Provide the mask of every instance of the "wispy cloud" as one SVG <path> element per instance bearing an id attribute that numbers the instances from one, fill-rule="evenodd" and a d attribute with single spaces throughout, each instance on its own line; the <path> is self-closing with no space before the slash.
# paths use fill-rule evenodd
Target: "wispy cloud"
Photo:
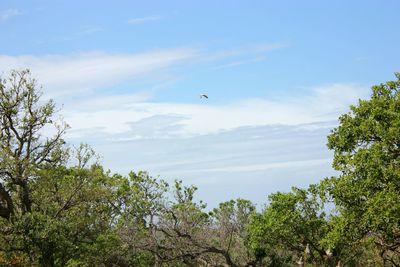
<path id="1" fill-rule="evenodd" d="M 20 15 L 23 13 L 17 9 L 5 9 L 7 10 L 0 11 L 0 21 L 4 21 L 16 16 Z"/>
<path id="2" fill-rule="evenodd" d="M 197 51 L 189 48 L 177 48 L 179 49 L 161 50 L 132 54 L 115 54 L 100 52 L 81 53 L 68 55 L 51 55 L 42 57 L 32 56 L 12 56 L 0 55 L 0 71 L 7 71 L 11 69 L 30 68 L 44 86 L 47 94 L 52 97 L 63 95 L 86 95 L 99 88 L 104 88 L 124 82 L 139 78 L 177 64 L 189 61 L 197 56 Z"/>
<path id="3" fill-rule="evenodd" d="M 307 89 L 300 97 L 288 95 L 273 99 L 245 99 L 216 105 L 209 101 L 207 105 L 201 104 L 186 104 L 177 102 L 159 103 L 151 102 L 151 94 L 141 88 L 142 92 L 136 90 L 132 93 L 115 95 L 111 92 L 107 93 L 105 89 L 124 83 L 132 84 L 139 79 L 146 77 L 154 84 L 158 84 L 157 77 L 172 67 L 179 66 L 183 67 L 194 63 L 200 64 L 206 56 L 212 54 L 189 48 L 180 48 L 176 49 L 162 50 L 131 54 L 115 54 L 100 52 L 81 53 L 68 55 L 28 56 L 12 56 L 0 55 L 0 71 L 7 71 L 13 68 L 30 68 L 44 87 L 46 95 L 50 97 L 73 97 L 74 101 L 65 105 L 66 118 L 76 132 L 80 132 L 83 139 L 86 129 L 92 128 L 112 139 L 118 140 L 119 134 L 123 135 L 123 139 L 154 138 L 159 135 L 153 133 L 160 132 L 160 128 L 144 130 L 141 134 L 131 134 L 135 124 L 150 118 L 163 119 L 161 125 L 168 123 L 162 131 L 167 137 L 176 136 L 184 137 L 216 133 L 234 129 L 239 127 L 278 124 L 294 125 L 335 119 L 351 103 L 365 95 L 365 88 L 352 84 L 334 84 Z M 218 52 L 215 61 L 230 59 L 239 55 L 253 55 L 261 51 L 280 48 L 282 44 L 264 44 Z M 153 123 L 144 123 L 140 128 L 145 128 Z M 173 120 L 165 120 L 166 116 L 173 116 Z M 239 61 L 234 65 L 245 64 Z M 69 101 L 63 98 L 64 103 Z"/>
<path id="4" fill-rule="evenodd" d="M 125 140 L 131 136 L 135 139 L 158 138 L 160 132 L 165 137 L 188 137 L 200 135 L 213 134 L 241 127 L 269 125 L 295 125 L 325 121 L 336 120 L 337 116 L 346 111 L 349 104 L 353 103 L 359 98 L 364 98 L 368 90 L 360 86 L 349 84 L 335 84 L 321 87 L 311 88 L 300 97 L 290 96 L 274 99 L 246 99 L 230 103 L 216 105 L 212 104 L 154 103 L 148 100 L 142 101 L 134 101 L 130 100 L 133 96 L 128 95 L 115 98 L 115 103 L 111 97 L 108 104 L 111 108 L 101 110 L 94 108 L 90 110 L 81 107 L 88 107 L 86 103 L 77 103 L 70 109 L 66 104 L 65 117 L 74 129 L 87 128 L 102 128 L 102 133 L 116 140 L 121 137 Z M 89 101 L 96 101 L 95 97 Z M 156 129 L 152 126 L 156 124 Z M 152 121 L 148 122 L 151 117 Z"/>
<path id="5" fill-rule="evenodd" d="M 137 24 L 142 24 L 154 21 L 157 21 L 161 19 L 161 17 L 159 16 L 146 16 L 148 17 L 132 18 L 127 21 L 128 24 L 139 25 Z"/>
<path id="6" fill-rule="evenodd" d="M 265 52 L 287 46 L 285 44 L 273 43 L 253 45 L 231 49 L 224 49 L 216 52 L 190 48 L 183 48 L 156 50 L 139 53 L 109 53 L 96 51 L 63 55 L 54 55 L 36 56 L 26 55 L 16 56 L 0 55 L 0 71 L 7 71 L 11 69 L 30 68 L 37 77 L 50 97 L 87 95 L 100 88 L 104 88 L 145 77 L 150 74 L 155 74 L 174 66 L 186 66 L 190 64 L 219 63 L 216 68 L 226 68 L 263 60 Z M 86 27 L 80 35 L 93 33 L 102 30 L 97 27 Z M 153 75 L 151 81 L 156 81 L 157 77 Z"/>

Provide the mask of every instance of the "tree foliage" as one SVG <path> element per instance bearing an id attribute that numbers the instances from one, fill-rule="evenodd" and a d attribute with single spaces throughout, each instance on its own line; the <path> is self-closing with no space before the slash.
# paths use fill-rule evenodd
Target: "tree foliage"
<path id="1" fill-rule="evenodd" d="M 393 264 L 400 264 L 400 150 L 400 74 L 396 74 L 397 80 L 378 85 L 372 87 L 371 100 L 360 100 L 357 106 L 350 106 L 350 112 L 339 117 L 340 125 L 334 129 L 328 139 L 328 147 L 334 150 L 333 168 L 341 172 L 340 176 L 325 180 L 322 184 L 329 192 L 340 213 L 340 217 L 332 235 L 332 240 L 343 239 L 344 232 L 348 243 L 357 243 L 361 241 L 372 240 L 376 245 L 384 261 L 389 261 Z"/>
<path id="2" fill-rule="evenodd" d="M 45 164 L 57 165 L 62 159 L 63 153 L 62 146 L 64 142 L 62 138 L 64 132 L 67 126 L 53 122 L 53 118 L 55 106 L 52 100 L 41 104 L 40 99 L 41 94 L 37 90 L 36 81 L 31 78 L 28 70 L 21 71 L 13 71 L 8 79 L 1 79 L 0 84 L 0 179 L 0 217 L 8 218 L 15 213 L 22 214 L 31 211 L 32 201 L 29 188 L 31 181 L 37 176 L 37 171 Z M 48 125 L 53 125 L 56 129 L 56 134 L 51 137 L 43 137 L 43 128 Z"/>
<path id="3" fill-rule="evenodd" d="M 252 233 L 250 243 L 254 252 L 262 257 L 268 256 L 271 265 L 289 265 L 299 261 L 314 263 L 320 265 L 328 262 L 331 256 L 327 248 L 323 246 L 322 241 L 328 230 L 328 225 L 323 203 L 308 191 L 303 189 L 293 188 L 291 193 L 276 193 L 269 196 L 270 204 L 263 212 L 254 217 L 250 227 Z"/>

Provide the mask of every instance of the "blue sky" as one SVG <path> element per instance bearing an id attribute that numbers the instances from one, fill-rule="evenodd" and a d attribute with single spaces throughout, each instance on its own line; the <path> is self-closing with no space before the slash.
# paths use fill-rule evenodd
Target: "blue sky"
<path id="1" fill-rule="evenodd" d="M 103 164 L 113 171 L 125 173 L 131 170 L 145 169 L 170 181 L 176 178 L 199 186 L 199 197 L 214 206 L 221 201 L 238 197 L 248 198 L 262 205 L 268 194 L 277 190 L 288 191 L 292 185 L 304 186 L 334 173 L 329 165 L 333 154 L 325 148 L 326 136 L 337 123 L 337 115 L 347 111 L 348 105 L 368 96 L 370 85 L 393 79 L 395 71 L 400 71 L 398 1 L 127 1 L 0 1 L 0 72 L 6 74 L 10 69 L 29 67 L 42 85 L 45 98 L 54 98 L 62 108 L 62 115 L 71 127 L 67 137 L 71 143 L 88 142 L 103 156 Z M 200 93 L 207 93 L 211 97 L 207 100 L 198 98 Z"/>

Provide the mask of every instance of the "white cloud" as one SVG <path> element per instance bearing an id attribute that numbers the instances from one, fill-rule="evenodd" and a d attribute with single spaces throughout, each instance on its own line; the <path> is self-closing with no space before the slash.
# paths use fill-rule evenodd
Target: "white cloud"
<path id="1" fill-rule="evenodd" d="M 147 23 L 148 22 L 157 21 L 161 19 L 161 17 L 159 16 L 146 16 L 148 17 L 132 18 L 127 21 L 128 24 L 134 24 L 134 25 Z"/>
<path id="2" fill-rule="evenodd" d="M 153 51 L 135 54 L 113 54 L 101 52 L 80 53 L 69 55 L 50 55 L 41 57 L 33 56 L 14 56 L 0 55 L 0 71 L 8 71 L 9 69 L 30 68 L 44 87 L 48 96 L 55 97 L 55 96 L 66 95 L 88 94 L 98 88 L 103 88 L 138 78 L 143 77 L 147 74 L 156 72 L 176 64 L 189 61 L 196 57 L 197 53 L 195 50 L 187 48 Z"/>
<path id="3" fill-rule="evenodd" d="M 6 10 L 0 11 L 0 21 L 4 21 L 16 16 L 20 15 L 23 13 L 21 12 L 17 9 L 8 9 Z"/>
<path id="4" fill-rule="evenodd" d="M 262 53 L 287 46 L 286 44 L 278 43 L 250 45 L 233 49 L 227 49 L 215 52 L 207 52 L 192 48 L 181 48 L 149 51 L 140 53 L 120 53 L 88 52 L 63 55 L 46 55 L 42 56 L 24 55 L 16 56 L 0 55 L 0 72 L 6 72 L 12 69 L 30 68 L 44 89 L 46 97 L 59 98 L 71 97 L 91 96 L 96 90 L 108 88 L 117 85 L 131 83 L 135 80 L 146 79 L 154 84 L 167 83 L 175 79 L 172 75 L 164 75 L 171 67 L 216 62 L 223 67 L 231 67 L 264 59 Z M 91 32 L 101 30 L 98 28 L 86 28 Z"/>
<path id="5" fill-rule="evenodd" d="M 369 90 L 355 85 L 341 84 L 313 88 L 307 91 L 304 96 L 287 96 L 277 99 L 247 99 L 225 104 L 212 104 L 212 99 L 208 102 L 202 102 L 198 104 L 168 103 L 153 103 L 139 97 L 135 94 L 118 96 L 108 98 L 100 97 L 99 99 L 91 98 L 92 108 L 90 103 L 76 103 L 71 107 L 66 104 L 64 112 L 66 119 L 74 129 L 87 128 L 102 129 L 102 134 L 113 135 L 123 135 L 123 139 L 130 138 L 130 134 L 136 138 L 154 138 L 160 135 L 155 132 L 163 132 L 165 137 L 177 136 L 186 137 L 216 133 L 246 126 L 277 125 L 294 125 L 336 120 L 340 114 L 347 111 L 349 105 L 356 102 L 358 98 L 364 98 Z M 154 121 L 154 118 L 163 119 L 163 124 Z M 98 106 L 105 102 L 103 109 L 99 110 Z M 152 117 L 152 123 L 145 123 L 143 123 Z M 153 123 L 157 124 L 157 129 L 153 128 Z M 165 124 L 166 120 L 170 124 Z M 119 139 L 114 136 L 114 140 Z"/>

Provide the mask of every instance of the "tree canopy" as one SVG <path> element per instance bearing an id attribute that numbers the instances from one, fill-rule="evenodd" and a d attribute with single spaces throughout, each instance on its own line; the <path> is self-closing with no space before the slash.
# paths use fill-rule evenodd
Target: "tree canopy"
<path id="1" fill-rule="evenodd" d="M 347 232 L 348 242 L 359 242 L 360 240 L 371 239 L 377 246 L 383 259 L 399 265 L 400 231 L 400 74 L 396 73 L 398 80 L 392 81 L 372 87 L 371 99 L 359 101 L 358 105 L 350 107 L 350 112 L 341 116 L 339 127 L 334 129 L 328 139 L 328 147 L 334 150 L 333 168 L 341 172 L 340 176 L 325 180 L 323 184 L 330 194 L 340 213 L 341 218 L 335 226 L 334 231 L 338 239 L 342 238 L 342 232 Z"/>

